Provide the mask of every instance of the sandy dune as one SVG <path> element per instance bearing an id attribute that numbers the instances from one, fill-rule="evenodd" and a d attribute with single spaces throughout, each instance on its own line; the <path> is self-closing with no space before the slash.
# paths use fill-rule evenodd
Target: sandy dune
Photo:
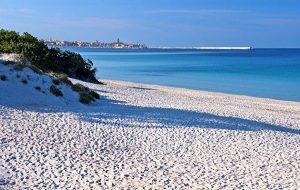
<path id="1" fill-rule="evenodd" d="M 70 104 L 63 106 L 50 107 L 46 104 L 9 103 L 0 101 L 0 189 L 165 189 L 300 189 L 300 103 L 280 101 L 222 94 L 183 89 L 105 80 L 108 85 L 97 85 L 71 80 L 75 83 L 79 82 L 88 86 L 102 95 L 101 100 L 90 106 L 81 106 Z"/>

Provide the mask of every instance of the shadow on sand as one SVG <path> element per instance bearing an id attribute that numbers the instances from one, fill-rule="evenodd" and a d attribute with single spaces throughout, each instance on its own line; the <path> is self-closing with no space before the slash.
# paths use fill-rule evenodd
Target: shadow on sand
<path id="1" fill-rule="evenodd" d="M 81 108 L 75 107 L 53 108 L 42 106 L 24 106 L 23 108 L 15 107 L 17 109 L 48 113 L 63 112 L 73 112 L 81 119 L 86 121 L 111 125 L 117 127 L 189 127 L 193 127 L 217 129 L 235 130 L 244 131 L 259 131 L 266 130 L 278 132 L 283 132 L 293 134 L 300 134 L 300 130 L 281 126 L 268 124 L 264 123 L 240 118 L 220 116 L 211 114 L 175 109 L 164 108 L 142 107 L 127 105 L 123 102 L 111 100 L 101 95 L 101 100 L 96 103 L 92 106 L 82 106 Z M 118 119 L 117 123 L 115 119 Z"/>

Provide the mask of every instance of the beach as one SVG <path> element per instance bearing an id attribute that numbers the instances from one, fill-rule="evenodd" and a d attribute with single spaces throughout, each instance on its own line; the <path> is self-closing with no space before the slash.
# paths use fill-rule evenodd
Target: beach
<path id="1" fill-rule="evenodd" d="M 220 92 L 229 94 L 244 95 L 258 97 L 300 102 L 300 49 L 263 49 L 259 48 L 251 50 L 206 50 L 192 49 L 188 50 L 182 49 L 114 49 L 89 48 L 71 48 L 63 50 L 70 50 L 78 53 L 86 59 L 90 59 L 94 61 L 94 65 L 97 69 L 96 77 L 114 80 L 151 84 L 184 88 L 214 92 Z"/>
<path id="2" fill-rule="evenodd" d="M 0 102 L 0 189 L 142 189 L 300 189 L 300 103 L 218 93 L 187 89 L 110 80 L 102 80 L 106 85 L 92 84 L 73 79 L 72 83 L 80 83 L 101 94 L 100 100 L 89 106 L 79 106 L 73 103 L 51 106 L 41 100 L 37 104 L 22 102 Z"/>

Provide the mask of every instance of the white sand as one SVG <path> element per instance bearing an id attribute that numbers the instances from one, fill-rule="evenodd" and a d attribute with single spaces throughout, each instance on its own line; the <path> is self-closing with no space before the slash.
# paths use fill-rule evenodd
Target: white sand
<path id="1" fill-rule="evenodd" d="M 51 94 L 46 95 L 45 102 L 40 99 L 35 105 L 27 99 L 16 101 L 10 101 L 4 97 L 4 82 L 0 82 L 0 189 L 128 189 L 266 189 L 300 189 L 300 103 L 238 96 L 175 88 L 104 80 L 108 85 L 98 85 L 83 83 L 101 94 L 101 100 L 89 106 L 83 106 L 74 102 L 62 100 L 54 100 Z M 22 93 L 17 91 L 9 97 L 16 100 L 15 93 Z M 50 102 L 55 102 L 55 107 L 49 107 Z"/>

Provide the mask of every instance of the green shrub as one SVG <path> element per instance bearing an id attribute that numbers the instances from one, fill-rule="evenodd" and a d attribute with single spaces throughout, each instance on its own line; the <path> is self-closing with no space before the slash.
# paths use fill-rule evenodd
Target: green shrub
<path id="1" fill-rule="evenodd" d="M 24 63 L 28 61 L 37 67 L 41 70 L 45 72 L 61 72 L 66 74 L 71 77 L 75 78 L 89 82 L 99 83 L 95 76 L 96 70 L 93 66 L 93 61 L 83 59 L 80 54 L 67 51 L 62 51 L 58 48 L 49 48 L 41 41 L 34 37 L 30 34 L 26 32 L 21 35 L 14 31 L 10 31 L 2 29 L 0 31 L 0 52 L 7 53 L 13 53 L 20 54 L 24 59 L 22 62 Z"/>
<path id="2" fill-rule="evenodd" d="M 49 90 L 50 90 L 51 93 L 56 96 L 63 96 L 63 94 L 61 90 L 54 85 L 51 85 Z"/>
<path id="3" fill-rule="evenodd" d="M 2 81 L 6 81 L 7 79 L 6 75 L 0 75 L 0 78 Z"/>
<path id="4" fill-rule="evenodd" d="M 68 75 L 64 74 L 65 73 L 51 72 L 50 75 L 57 78 L 60 82 L 64 83 L 71 86 L 73 85 L 71 81 L 68 79 Z"/>
<path id="5" fill-rule="evenodd" d="M 71 86 L 73 85 L 71 81 L 69 80 L 67 75 L 61 75 L 59 78 L 60 81 Z"/>
<path id="6" fill-rule="evenodd" d="M 91 90 L 91 91 L 88 93 L 96 99 L 100 99 L 100 95 L 96 92 Z"/>
<path id="7" fill-rule="evenodd" d="M 43 71 L 36 66 L 34 65 L 28 65 L 27 67 L 31 69 L 33 71 L 38 74 L 43 74 Z"/>
<path id="8" fill-rule="evenodd" d="M 68 85 L 73 86 L 73 83 L 67 78 L 69 77 L 62 77 L 64 78 L 60 78 L 59 80 L 64 83 Z"/>
<path id="9" fill-rule="evenodd" d="M 29 82 L 25 79 L 23 79 L 20 81 L 24 84 L 27 84 Z"/>
<path id="10" fill-rule="evenodd" d="M 11 61 L 3 61 L 4 66 L 5 65 L 8 65 L 15 64 L 15 62 Z"/>
<path id="11" fill-rule="evenodd" d="M 78 100 L 82 103 L 86 104 L 90 104 L 91 102 L 95 101 L 95 99 L 92 95 L 87 92 L 82 92 L 78 93 L 80 94 L 80 100 Z"/>
<path id="12" fill-rule="evenodd" d="M 72 85 L 72 90 L 78 92 L 84 92 L 89 91 L 89 89 L 81 84 L 77 83 L 78 84 Z"/>
<path id="13" fill-rule="evenodd" d="M 61 82 L 57 79 L 53 79 L 52 81 L 54 85 L 59 85 L 60 83 Z"/>
<path id="14" fill-rule="evenodd" d="M 39 91 L 41 91 L 41 87 L 39 86 L 35 86 L 34 88 Z"/>
<path id="15" fill-rule="evenodd" d="M 72 85 L 73 92 L 74 91 L 75 91 L 79 93 L 80 97 L 80 102 L 86 104 L 88 104 L 94 101 L 96 101 L 96 99 L 100 99 L 100 95 L 97 93 L 82 85 L 82 84 L 76 83 L 78 84 Z"/>
<path id="16" fill-rule="evenodd" d="M 25 65 L 19 63 L 14 65 L 13 69 L 17 71 L 22 71 L 25 67 Z"/>

